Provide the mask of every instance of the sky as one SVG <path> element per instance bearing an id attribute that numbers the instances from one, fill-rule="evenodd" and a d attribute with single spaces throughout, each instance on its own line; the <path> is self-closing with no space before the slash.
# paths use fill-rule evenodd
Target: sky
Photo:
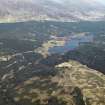
<path id="1" fill-rule="evenodd" d="M 105 0 L 93 0 L 94 1 L 101 3 L 105 5 Z M 91 0 L 91 1 L 92 1 L 92 0 Z"/>
<path id="2" fill-rule="evenodd" d="M 76 1 L 86 1 L 86 2 L 98 2 L 105 5 L 105 0 L 73 0 L 74 1 L 76 2 Z M 52 0 L 52 1 L 58 2 L 60 3 L 66 0 Z M 72 0 L 68 0 L 68 1 L 72 1 Z M 67 1 L 67 0 L 66 1 Z"/>

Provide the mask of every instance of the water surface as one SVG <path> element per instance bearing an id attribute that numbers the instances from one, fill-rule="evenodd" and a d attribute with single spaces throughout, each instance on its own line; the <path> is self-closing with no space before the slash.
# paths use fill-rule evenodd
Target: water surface
<path id="1" fill-rule="evenodd" d="M 86 43 L 93 42 L 93 35 L 91 34 L 87 35 L 81 36 L 76 36 L 76 35 L 71 37 L 65 38 L 65 37 L 63 38 L 68 40 L 65 40 L 65 42 L 64 46 L 55 46 L 51 48 L 49 48 L 49 53 L 63 53 L 69 51 L 74 50 L 80 46 L 80 44 L 85 44 Z M 58 40 L 60 38 L 59 36 Z M 57 40 L 57 39 L 56 38 L 56 40 Z"/>

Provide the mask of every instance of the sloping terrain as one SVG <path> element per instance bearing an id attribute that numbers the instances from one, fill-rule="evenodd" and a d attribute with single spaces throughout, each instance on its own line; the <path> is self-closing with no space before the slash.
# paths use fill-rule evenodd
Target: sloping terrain
<path id="1" fill-rule="evenodd" d="M 53 66 L 44 65 L 38 61 L 44 58 L 40 56 L 38 58 L 38 54 L 32 53 L 27 54 L 29 53 L 21 55 L 17 55 L 14 59 L 14 57 L 9 61 L 4 63 L 0 68 L 1 72 L 0 77 L 0 105 L 51 105 L 100 105 L 98 104 L 104 105 L 105 103 L 105 94 L 104 96 L 105 90 L 105 76 L 101 73 L 91 69 L 83 65 L 78 62 L 70 60 L 69 62 L 66 62 Z M 35 59 L 32 57 L 36 55 Z M 8 64 L 6 63 L 11 63 L 12 64 Z"/>
<path id="2" fill-rule="evenodd" d="M 61 0 L 63 1 L 55 0 L 21 0 L 0 0 L 0 21 L 3 22 L 13 22 L 17 21 L 34 20 L 49 20 L 66 21 L 70 21 L 87 20 L 104 20 L 105 9 L 105 5 L 100 2 L 97 0 L 93 0 L 89 1 L 85 0 L 78 0 L 74 1 L 70 0 Z M 82 8 L 81 6 L 82 4 Z"/>
<path id="3" fill-rule="evenodd" d="M 105 25 L 104 21 L 100 22 L 74 22 L 70 23 L 64 22 L 37 22 L 31 21 L 33 22 L 24 22 L 8 24 L 0 24 L 0 105 L 105 105 L 105 75 L 99 72 L 104 72 L 104 63 L 105 53 L 104 55 L 105 49 L 105 34 L 104 36 L 105 30 Z M 71 51 L 68 51 L 64 53 L 50 53 L 49 48 L 59 45 L 63 46 L 65 40 L 62 42 L 60 42 L 62 38 L 66 39 L 71 36 L 76 38 L 77 36 L 84 35 L 85 32 L 87 36 L 88 35 L 94 35 L 94 42 L 82 43 L 75 49 Z M 58 41 L 55 41 L 57 37 Z"/>
<path id="4" fill-rule="evenodd" d="M 82 91 L 83 92 L 84 98 L 87 103 L 87 105 L 97 105 L 101 104 L 104 105 L 105 103 L 105 93 L 104 95 L 105 89 L 105 75 L 102 74 L 96 71 L 92 70 L 85 66 L 80 64 L 80 63 L 73 61 L 68 61 L 70 62 L 66 62 L 61 64 L 57 66 L 60 70 L 62 70 L 63 73 L 60 75 L 63 75 L 64 78 L 62 79 L 58 79 L 60 80 L 60 84 L 63 84 L 65 86 L 78 86 Z"/>

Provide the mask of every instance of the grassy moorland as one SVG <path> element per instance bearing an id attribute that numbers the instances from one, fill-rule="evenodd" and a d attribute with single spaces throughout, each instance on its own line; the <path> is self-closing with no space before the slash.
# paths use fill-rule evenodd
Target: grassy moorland
<path id="1" fill-rule="evenodd" d="M 104 72 L 105 50 L 105 22 L 74 22 L 70 23 L 64 22 L 50 22 L 52 21 L 39 22 L 29 21 L 31 22 L 8 23 L 4 23 L 0 24 L 0 105 L 105 105 L 105 99 L 104 95 L 105 91 L 105 75 L 99 72 Z M 65 43 L 65 41 L 53 39 L 51 36 L 60 37 L 70 37 L 75 34 L 75 36 L 80 36 L 80 33 L 86 33 L 94 35 L 93 42 L 89 43 L 83 43 L 74 50 L 66 52 L 62 54 L 56 52 L 53 54 L 49 52 L 49 48 L 56 46 L 63 46 Z"/>

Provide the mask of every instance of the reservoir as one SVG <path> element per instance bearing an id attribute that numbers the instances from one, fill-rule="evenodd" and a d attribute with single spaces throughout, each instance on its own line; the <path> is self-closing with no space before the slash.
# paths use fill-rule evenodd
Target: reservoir
<path id="1" fill-rule="evenodd" d="M 53 54 L 56 53 L 64 53 L 69 51 L 74 50 L 80 46 L 81 44 L 90 43 L 88 42 L 93 42 L 93 35 L 92 34 L 88 35 L 90 34 L 86 35 L 79 35 L 81 36 L 76 35 L 69 37 L 65 38 L 64 36 L 65 42 L 66 43 L 62 46 L 56 46 L 49 48 L 49 53 Z M 58 40 L 62 38 L 58 37 L 55 39 Z"/>

